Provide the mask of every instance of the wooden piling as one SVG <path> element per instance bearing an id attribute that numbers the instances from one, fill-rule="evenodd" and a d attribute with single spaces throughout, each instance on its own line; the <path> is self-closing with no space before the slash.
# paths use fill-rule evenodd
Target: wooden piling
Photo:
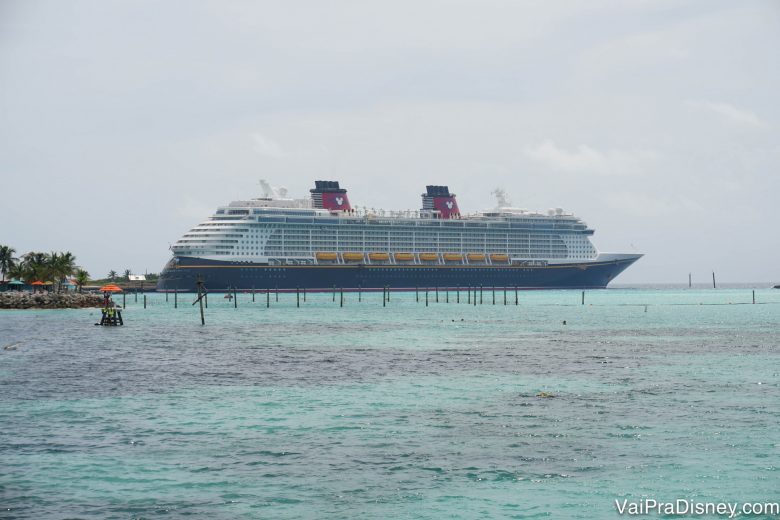
<path id="1" fill-rule="evenodd" d="M 439 297 L 438 286 L 436 286 L 435 289 L 435 299 L 436 303 L 439 303 Z"/>
<path id="2" fill-rule="evenodd" d="M 713 270 L 712 275 L 713 287 L 715 290 L 716 286 L 716 283 L 715 274 Z"/>
<path id="3" fill-rule="evenodd" d="M 205 293 L 204 296 L 205 304 L 205 308 L 208 309 L 208 293 Z"/>
<path id="4" fill-rule="evenodd" d="M 202 279 L 198 276 L 197 285 L 197 290 L 201 321 L 202 325 L 205 325 L 205 318 L 203 304 L 203 299 L 206 295 L 203 292 L 203 284 Z"/>
<path id="5" fill-rule="evenodd" d="M 177 308 L 177 296 L 178 292 L 177 288 L 174 292 L 174 308 Z"/>
<path id="6" fill-rule="evenodd" d="M 447 286 L 445 289 L 445 303 L 449 303 L 449 289 Z"/>
<path id="7" fill-rule="evenodd" d="M 277 285 L 275 288 L 275 302 L 278 302 L 279 300 L 279 290 Z"/>
<path id="8" fill-rule="evenodd" d="M 362 286 L 360 283 L 358 286 L 358 290 L 359 302 L 362 302 Z"/>
<path id="9" fill-rule="evenodd" d="M 419 302 L 419 288 L 416 286 L 415 288 L 416 302 Z"/>
<path id="10" fill-rule="evenodd" d="M 138 290 L 139 289 L 135 288 L 134 293 L 134 302 L 137 303 L 138 301 Z"/>
<path id="11" fill-rule="evenodd" d="M 237 309 L 237 300 L 238 302 L 237 295 L 237 291 L 234 287 L 233 294 L 233 296 L 234 308 Z"/>
<path id="12" fill-rule="evenodd" d="M 252 301 L 254 304 L 256 300 L 255 299 L 255 289 L 253 286 L 252 291 Z"/>
<path id="13" fill-rule="evenodd" d="M 303 301 L 306 302 L 307 294 L 306 294 L 307 292 L 305 286 L 303 289 Z"/>
<path id="14" fill-rule="evenodd" d="M 428 295 L 429 291 L 428 288 L 426 288 L 425 293 L 425 306 L 428 307 Z"/>
<path id="15" fill-rule="evenodd" d="M 515 294 L 515 304 L 517 307 L 518 303 L 518 289 L 516 286 L 514 290 Z"/>
<path id="16" fill-rule="evenodd" d="M 165 299 L 166 303 L 170 300 L 168 298 L 169 294 L 167 290 L 165 293 L 166 301 Z"/>
<path id="17" fill-rule="evenodd" d="M 473 301 L 473 305 L 476 306 L 477 304 L 477 288 L 475 285 L 474 290 Z"/>
<path id="18" fill-rule="evenodd" d="M 755 294 L 755 290 L 753 290 L 752 293 L 752 303 L 755 304 L 756 302 Z"/>
<path id="19" fill-rule="evenodd" d="M 143 295 L 143 308 L 146 309 L 147 307 L 147 300 L 145 292 Z"/>
<path id="20" fill-rule="evenodd" d="M 504 287 L 503 292 L 503 303 L 505 307 L 507 304 L 507 292 L 506 287 Z"/>
<path id="21" fill-rule="evenodd" d="M 468 287 L 468 288 L 467 304 L 470 305 L 471 303 L 471 287 Z"/>
<path id="22" fill-rule="evenodd" d="M 585 303 L 585 291 L 582 291 L 581 298 L 581 305 L 584 305 Z"/>
<path id="23" fill-rule="evenodd" d="M 493 286 L 492 289 L 492 305 L 495 305 L 495 286 Z"/>
<path id="24" fill-rule="evenodd" d="M 692 286 L 692 276 L 690 272 L 688 276 L 689 288 L 693 287 Z"/>
<path id="25" fill-rule="evenodd" d="M 386 297 L 385 290 L 386 292 L 386 287 L 383 287 L 382 299 L 383 301 L 383 307 L 386 307 L 386 301 L 387 303 Z"/>
<path id="26" fill-rule="evenodd" d="M 483 287 L 484 286 L 480 285 L 479 292 L 480 297 L 479 300 L 480 306 L 483 302 Z M 476 298 L 476 292 L 475 294 L 475 300 Z"/>
<path id="27" fill-rule="evenodd" d="M 344 301 L 344 295 L 343 288 L 341 288 L 340 291 L 340 307 L 343 307 Z"/>
<path id="28" fill-rule="evenodd" d="M 123 308 L 126 308 L 126 293 L 123 292 L 122 297 L 123 295 Z"/>
<path id="29" fill-rule="evenodd" d="M 299 308 L 300 306 L 300 291 L 298 287 L 296 287 L 296 307 Z"/>
<path id="30" fill-rule="evenodd" d="M 389 284 L 387 287 L 386 285 L 387 295 L 387 300 L 389 303 L 390 299 L 390 289 Z"/>
<path id="31" fill-rule="evenodd" d="M 266 291 L 266 296 L 267 296 L 266 300 L 267 308 L 270 308 L 270 289 L 267 288 Z"/>
<path id="32" fill-rule="evenodd" d="M 460 299 L 459 294 L 460 294 L 459 290 L 460 288 L 458 284 L 456 287 L 456 303 L 460 304 Z"/>

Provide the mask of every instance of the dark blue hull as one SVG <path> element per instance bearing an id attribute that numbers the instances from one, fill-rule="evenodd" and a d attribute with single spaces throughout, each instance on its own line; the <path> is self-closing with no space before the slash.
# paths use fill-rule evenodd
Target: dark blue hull
<path id="1" fill-rule="evenodd" d="M 207 290 L 293 290 L 297 288 L 311 290 L 354 289 L 379 290 L 385 287 L 395 290 L 412 290 L 416 288 L 499 287 L 527 289 L 562 289 L 603 288 L 638 258 L 634 258 L 597 262 L 533 267 L 523 266 L 439 266 L 362 265 L 274 266 L 237 262 L 224 262 L 186 257 L 181 257 L 165 266 L 157 285 L 158 291 L 195 291 L 197 278 L 201 277 Z"/>

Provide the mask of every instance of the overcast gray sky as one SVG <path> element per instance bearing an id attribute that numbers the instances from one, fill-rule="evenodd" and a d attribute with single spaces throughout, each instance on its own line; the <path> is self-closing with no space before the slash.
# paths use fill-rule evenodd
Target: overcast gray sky
<path id="1" fill-rule="evenodd" d="M 601 251 L 644 252 L 647 256 L 620 277 L 619 282 L 685 282 L 689 271 L 705 282 L 714 268 L 722 281 L 780 281 L 780 179 L 780 58 L 780 2 L 764 0 L 429 1 L 72 1 L 0 0 L 0 243 L 14 246 L 20 254 L 32 250 L 70 250 L 94 276 L 104 276 L 110 269 L 158 272 L 169 257 L 168 245 L 223 203 L 259 195 L 258 178 L 288 187 L 292 195 L 306 195 L 316 179 L 340 180 L 355 205 L 391 209 L 418 208 L 424 184 L 449 184 L 464 212 L 493 207 L 492 189 L 503 186 L 516 206 L 542 210 L 558 206 L 574 212 L 597 230 L 593 241 Z"/>

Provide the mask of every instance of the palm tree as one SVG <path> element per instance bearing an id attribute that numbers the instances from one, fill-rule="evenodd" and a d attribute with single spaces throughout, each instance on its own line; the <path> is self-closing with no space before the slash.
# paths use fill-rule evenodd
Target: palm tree
<path id="1" fill-rule="evenodd" d="M 123 276 L 125 280 L 125 281 L 129 281 L 129 277 L 132 273 L 130 269 L 126 269 L 124 272 Z"/>
<path id="2" fill-rule="evenodd" d="M 5 281 L 5 275 L 15 266 L 18 260 L 12 255 L 16 252 L 12 247 L 4 245 L 0 245 L 0 273 L 2 273 L 2 281 Z"/>
<path id="3" fill-rule="evenodd" d="M 50 260 L 47 254 L 39 252 L 29 252 L 22 256 L 23 261 L 26 265 L 25 274 L 26 272 L 26 281 L 45 280 L 50 277 Z"/>
<path id="4" fill-rule="evenodd" d="M 82 287 L 89 282 L 89 273 L 82 268 L 77 268 L 75 272 L 75 280 L 77 284 L 78 288 L 78 292 L 81 293 L 82 291 Z"/>
<path id="5" fill-rule="evenodd" d="M 51 276 L 53 277 L 57 284 L 57 292 L 60 292 L 62 285 L 62 280 L 68 276 L 72 275 L 76 267 L 74 255 L 68 251 L 63 253 L 52 252 L 48 257 L 48 264 Z"/>
<path id="6" fill-rule="evenodd" d="M 117 276 L 117 272 L 113 270 L 110 270 L 108 274 L 108 278 L 113 281 L 115 281 Z"/>

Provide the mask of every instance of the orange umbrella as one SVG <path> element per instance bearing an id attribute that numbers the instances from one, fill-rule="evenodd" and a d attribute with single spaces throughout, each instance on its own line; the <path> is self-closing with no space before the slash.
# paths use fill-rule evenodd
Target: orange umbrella
<path id="1" fill-rule="evenodd" d="M 35 281 L 31 283 L 31 285 L 35 285 L 37 286 L 41 285 L 45 285 L 44 282 L 40 281 Z"/>
<path id="2" fill-rule="evenodd" d="M 108 284 L 98 289 L 102 292 L 122 292 L 122 289 L 118 286 L 114 284 Z"/>

